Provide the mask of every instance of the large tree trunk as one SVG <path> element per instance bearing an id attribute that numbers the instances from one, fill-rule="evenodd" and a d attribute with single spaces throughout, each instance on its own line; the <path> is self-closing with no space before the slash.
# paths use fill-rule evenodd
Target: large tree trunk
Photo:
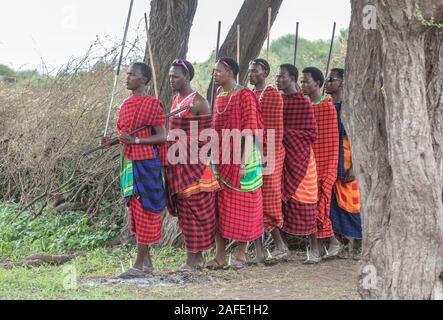
<path id="1" fill-rule="evenodd" d="M 171 102 L 171 90 L 169 84 L 169 70 L 173 61 L 178 58 L 186 58 L 188 47 L 190 32 L 197 7 L 198 0 L 151 0 L 150 23 L 149 31 L 151 38 L 154 62 L 156 69 L 159 94 L 159 99 L 165 103 L 168 110 Z M 151 82 L 151 87 L 150 94 L 154 94 L 153 86 Z"/>
<path id="2" fill-rule="evenodd" d="M 264 0 L 260 1 L 252 0 L 245 0 L 224 42 L 220 47 L 219 56 L 227 56 L 237 60 L 237 25 L 240 25 L 240 61 L 238 61 L 240 68 L 239 76 L 242 82 L 246 79 L 249 61 L 256 58 L 259 54 L 267 37 L 268 13 L 268 8 L 272 8 L 272 21 L 271 25 L 274 23 L 283 0 Z M 208 90 L 208 97 L 211 95 L 212 81 Z"/>
<path id="3" fill-rule="evenodd" d="M 153 57 L 157 75 L 157 80 L 159 92 L 159 99 L 164 102 L 168 111 L 171 103 L 171 90 L 169 84 L 169 70 L 173 61 L 178 58 L 186 58 L 188 47 L 190 32 L 197 7 L 198 0 L 152 0 L 151 5 L 149 30 L 152 44 Z M 167 213 L 163 222 L 163 238 L 160 246 L 180 245 L 182 242 L 182 238 L 178 236 L 180 233 L 178 225 L 177 218 L 171 216 Z M 151 81 L 150 95 L 154 95 L 154 89 Z"/>
<path id="4" fill-rule="evenodd" d="M 364 239 L 362 265 L 359 283 L 359 292 L 364 299 L 443 299 L 442 275 L 443 271 L 443 206 L 442 201 L 443 179 L 443 104 L 443 85 L 441 77 L 443 70 L 443 31 L 424 26 L 415 17 L 415 1 L 406 0 L 376 1 L 377 26 L 375 30 L 364 29 L 366 2 L 358 0 L 352 0 L 352 17 L 348 49 L 344 115 L 352 141 L 354 164 L 361 190 Z M 442 4 L 436 5 L 434 1 L 418 1 L 425 16 L 443 20 Z"/>

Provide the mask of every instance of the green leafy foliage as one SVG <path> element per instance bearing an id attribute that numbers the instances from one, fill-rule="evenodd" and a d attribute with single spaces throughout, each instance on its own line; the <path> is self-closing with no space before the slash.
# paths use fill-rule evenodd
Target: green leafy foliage
<path id="1" fill-rule="evenodd" d="M 1 64 L 0 65 L 0 75 L 8 76 L 10 77 L 15 75 L 15 71 L 9 67 L 5 65 Z"/>
<path id="2" fill-rule="evenodd" d="M 40 76 L 37 70 L 30 70 L 16 71 L 6 65 L 0 64 L 0 75 L 16 78 L 18 81 L 23 80 L 30 80 L 39 78 Z"/>
<path id="3" fill-rule="evenodd" d="M 89 250 L 102 247 L 108 242 L 114 240 L 118 236 L 120 227 L 115 224 L 96 224 L 93 229 L 89 224 L 87 216 L 83 213 L 79 212 L 69 212 L 61 214 L 49 211 L 46 212 L 36 219 L 32 219 L 29 214 L 24 213 L 12 223 L 18 211 L 17 206 L 12 204 L 4 204 L 0 206 L 0 257 L 18 258 L 27 256 L 33 253 L 42 253 L 54 255 L 77 251 Z"/>

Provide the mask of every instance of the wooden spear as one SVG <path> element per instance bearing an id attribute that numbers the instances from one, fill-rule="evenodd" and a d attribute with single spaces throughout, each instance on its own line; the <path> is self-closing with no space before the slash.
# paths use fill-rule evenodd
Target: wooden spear
<path id="1" fill-rule="evenodd" d="M 155 93 L 155 96 L 158 100 L 159 95 L 157 83 L 156 72 L 152 49 L 148 23 L 148 18 L 146 13 L 144 13 L 145 21 L 145 25 L 147 37 L 147 46 L 149 55 L 149 59 L 151 63 L 152 74 L 153 78 L 154 89 Z"/>
<path id="2" fill-rule="evenodd" d="M 267 51 L 266 58 L 267 56 L 267 61 L 269 61 L 270 43 L 270 33 L 271 29 L 272 15 L 272 9 L 270 6 L 268 9 L 268 17 L 267 34 Z"/>
<path id="3" fill-rule="evenodd" d="M 331 41 L 329 54 L 328 58 L 327 67 L 325 75 L 326 78 L 328 75 L 330 64 L 330 63 L 332 52 L 334 42 L 336 27 L 336 22 L 334 22 L 333 29 L 332 37 Z M 325 92 L 325 85 L 323 88 L 323 96 Z"/>
<path id="4" fill-rule="evenodd" d="M 237 27 L 237 62 L 240 66 L 240 24 L 238 24 Z M 237 84 L 239 81 L 239 72 L 237 75 Z"/>
<path id="5" fill-rule="evenodd" d="M 111 96 L 111 100 L 109 106 L 109 107 L 106 124 L 104 133 L 104 137 L 106 137 L 108 129 L 111 112 L 115 96 L 116 90 L 117 81 L 120 74 L 121 67 L 126 40 L 130 21 L 131 17 L 134 0 L 131 0 L 130 5 L 129 11 L 127 19 L 125 28 L 124 35 L 121 47 L 121 51 L 116 74 L 114 80 L 113 88 Z"/>
<path id="6" fill-rule="evenodd" d="M 298 45 L 299 29 L 299 22 L 297 22 L 296 25 L 296 29 L 295 42 L 294 59 L 294 66 L 296 66 L 297 56 Z"/>
<path id="7" fill-rule="evenodd" d="M 110 139 L 106 144 L 105 144 L 95 147 L 86 151 L 82 154 L 83 157 L 88 156 L 93 153 L 97 151 L 102 150 L 115 145 L 119 143 L 119 141 L 118 137 Z M 191 105 L 186 106 L 165 115 L 167 119 L 176 115 L 192 107 L 192 103 Z M 130 132 L 129 131 L 129 135 L 132 135 L 137 133 L 149 127 L 151 125 L 145 125 L 143 126 L 138 128 Z"/>
<path id="8" fill-rule="evenodd" d="M 221 28 L 222 22 L 220 21 L 219 20 L 218 25 L 217 39 L 216 46 L 215 57 L 215 61 L 216 63 L 219 57 L 220 42 L 221 32 Z M 212 78 L 211 97 L 211 102 L 210 100 L 211 107 L 211 111 L 213 114 L 214 102 L 215 99 L 214 99 L 216 92 L 215 82 L 213 76 Z"/>

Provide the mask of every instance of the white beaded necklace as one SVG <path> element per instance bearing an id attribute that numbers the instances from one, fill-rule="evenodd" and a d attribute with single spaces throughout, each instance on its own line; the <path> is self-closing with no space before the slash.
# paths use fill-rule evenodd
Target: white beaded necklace
<path id="1" fill-rule="evenodd" d="M 182 105 L 194 95 L 197 93 L 194 91 L 187 96 L 179 103 L 178 101 L 179 97 L 179 94 L 177 94 L 175 98 L 176 110 L 180 109 Z"/>
<path id="2" fill-rule="evenodd" d="M 260 93 L 259 101 L 261 104 L 263 96 L 266 91 L 270 86 L 271 88 L 271 85 L 267 85 L 263 90 L 261 94 Z"/>
<path id="3" fill-rule="evenodd" d="M 232 93 L 224 110 L 221 113 L 218 107 L 218 100 L 220 96 L 217 97 L 217 100 L 215 106 L 217 114 L 220 115 L 224 114 L 227 110 L 231 101 L 232 97 L 236 96 L 237 93 L 239 88 L 235 88 L 235 89 Z"/>

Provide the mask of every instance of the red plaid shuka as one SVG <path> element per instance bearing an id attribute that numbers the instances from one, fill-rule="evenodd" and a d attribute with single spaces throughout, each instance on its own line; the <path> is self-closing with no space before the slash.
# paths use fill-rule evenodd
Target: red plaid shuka
<path id="1" fill-rule="evenodd" d="M 330 96 L 318 104 L 313 105 L 319 133 L 319 138 L 314 144 L 313 149 L 315 154 L 317 169 L 319 198 L 317 222 L 318 222 L 317 238 L 331 238 L 334 234 L 330 217 L 330 208 L 332 191 L 337 175 L 337 170 L 339 153 L 339 134 L 338 129 L 337 114 Z"/>
<path id="2" fill-rule="evenodd" d="M 179 129 L 182 131 L 174 131 L 177 133 L 182 132 L 184 136 L 176 137 L 176 141 L 168 141 L 169 159 L 172 159 L 180 155 L 180 160 L 178 164 L 169 164 L 165 170 L 167 178 L 167 188 L 169 197 L 173 196 L 187 188 L 191 185 L 199 180 L 203 175 L 209 163 L 202 163 L 199 158 L 200 149 L 208 143 L 204 141 L 198 141 L 198 137 L 203 130 L 211 128 L 212 120 L 211 115 L 192 116 L 191 114 L 186 117 L 175 117 L 171 119 L 169 134 L 171 139 L 172 130 Z M 191 138 L 191 131 L 198 132 L 197 136 Z"/>
<path id="3" fill-rule="evenodd" d="M 149 125 L 151 126 L 133 135 L 134 139 L 136 137 L 142 138 L 151 136 L 151 130 L 153 127 L 164 126 L 166 123 L 163 106 L 160 101 L 150 96 L 129 96 L 123 103 L 120 109 L 118 118 L 117 127 L 119 134 L 125 132 L 129 132 L 145 125 Z M 124 157 L 125 157 L 131 160 L 143 160 L 155 158 L 154 147 L 150 145 L 137 145 L 123 145 L 124 149 Z"/>
<path id="4" fill-rule="evenodd" d="M 302 203 L 294 199 L 290 199 L 287 203 L 283 203 L 284 219 L 284 224 L 282 228 L 283 231 L 289 234 L 299 236 L 307 236 L 317 232 L 317 204 Z"/>
<path id="5" fill-rule="evenodd" d="M 305 98 L 302 92 L 289 95 L 283 94 L 284 108 L 284 136 L 283 141 L 285 149 L 285 156 L 283 174 L 282 196 L 283 202 L 284 224 L 282 230 L 289 234 L 302 236 L 309 235 L 316 232 L 317 227 L 316 223 L 317 209 L 316 204 L 301 203 L 293 198 L 296 192 L 306 175 L 308 167 L 312 147 L 318 136 L 317 125 L 315 120 L 313 108 L 309 100 Z"/>
<path id="6" fill-rule="evenodd" d="M 285 149 L 285 155 L 283 175 L 282 198 L 284 202 L 289 201 L 296 191 L 301 182 L 305 176 L 307 170 L 309 159 L 311 149 L 318 136 L 317 125 L 313 108 L 309 100 L 305 98 L 302 92 L 289 95 L 283 94 L 284 108 L 284 137 L 283 142 Z"/>
<path id="7" fill-rule="evenodd" d="M 216 229 L 215 198 L 215 194 L 211 192 L 200 192 L 187 197 L 182 198 L 178 197 L 175 198 L 175 205 L 178 215 L 179 226 L 183 234 L 185 246 L 187 252 L 196 253 L 205 251 L 210 249 L 214 246 Z"/>
<path id="8" fill-rule="evenodd" d="M 265 149 L 268 162 L 273 160 L 272 164 L 268 163 L 266 167 L 275 167 L 273 173 L 269 175 L 263 175 L 263 202 L 264 224 L 267 230 L 271 231 L 275 228 L 281 228 L 283 224 L 283 219 L 281 193 L 281 187 L 283 167 L 284 158 L 283 135 L 283 100 L 279 91 L 271 86 L 268 86 L 264 89 L 254 91 L 262 109 L 265 127 L 266 130 L 273 129 L 275 137 L 275 148 L 269 150 Z M 269 143 L 267 148 L 270 148 Z"/>
<path id="9" fill-rule="evenodd" d="M 131 226 L 130 228 L 131 232 L 136 234 L 136 240 L 138 244 L 149 245 L 161 242 L 162 234 L 162 219 L 160 214 L 152 212 L 146 209 L 141 202 L 141 201 L 134 196 L 132 196 L 128 204 L 128 208 L 130 217 L 130 222 Z"/>
<path id="10" fill-rule="evenodd" d="M 169 130 L 170 139 L 179 132 L 184 135 L 175 138 L 179 141 L 168 141 L 167 145 L 171 156 L 177 156 L 172 154 L 177 148 L 182 161 L 177 164 L 168 164 L 165 169 L 168 194 L 168 205 L 169 213 L 178 217 L 180 228 L 184 236 L 186 252 L 194 253 L 208 250 L 214 246 L 216 226 L 214 185 L 210 183 L 206 185 L 204 177 L 208 171 L 214 178 L 213 171 L 208 168 L 209 162 L 203 164 L 199 158 L 200 149 L 205 146 L 207 142 L 202 142 L 198 139 L 200 134 L 203 130 L 211 128 L 212 120 L 211 115 L 193 116 L 189 109 L 171 119 Z M 193 103 L 194 96 L 183 103 L 180 107 L 184 107 Z M 178 107 L 176 103 L 171 106 L 171 111 L 175 111 Z M 190 136 L 194 129 L 197 134 L 194 138 Z M 173 132 L 176 128 L 181 130 L 179 131 Z M 192 158 L 191 150 L 193 154 L 196 158 Z M 187 144 L 182 145 L 180 141 Z M 187 195 L 182 195 L 183 191 Z M 174 144 L 175 148 L 171 149 Z"/>
<path id="11" fill-rule="evenodd" d="M 216 207 L 218 231 L 222 238 L 243 242 L 255 241 L 264 233 L 263 220 L 262 193 L 261 187 L 251 192 L 244 192 L 231 189 L 223 183 L 220 183 L 221 190 L 216 193 Z M 223 137 L 222 132 L 223 129 L 237 129 L 241 130 L 248 129 L 264 129 L 263 117 L 260 106 L 254 93 L 250 90 L 246 88 L 240 88 L 224 97 L 219 96 L 216 101 L 214 112 L 214 127 L 220 138 Z M 223 164 L 219 163 L 216 167 L 218 173 L 222 179 L 228 183 L 234 188 L 240 188 L 240 166 L 232 164 Z M 223 152 L 231 152 L 231 162 L 233 149 L 232 143 L 227 150 L 223 150 L 221 140 L 220 145 L 219 160 L 223 159 Z"/>
<path id="12" fill-rule="evenodd" d="M 254 93 L 250 90 L 246 88 L 241 88 L 235 90 L 227 96 L 218 96 L 215 103 L 213 126 L 217 132 L 219 139 L 223 138 L 223 129 L 238 129 L 241 131 L 245 129 L 250 129 L 254 133 L 255 130 L 264 129 L 264 124 L 262 111 L 259 103 Z M 237 143 L 232 137 L 232 143 L 228 144 L 226 150 L 223 150 L 223 145 L 222 140 L 220 140 L 219 147 L 219 164 L 215 164 L 217 172 L 221 178 L 234 188 L 240 188 L 240 165 L 235 165 L 233 157 L 233 145 Z M 230 153 L 230 164 L 222 164 L 223 154 Z"/>
<path id="13" fill-rule="evenodd" d="M 254 241 L 261 237 L 264 231 L 263 218 L 262 195 L 262 189 L 259 188 L 251 192 L 243 192 L 231 189 L 221 182 L 221 189 L 216 195 L 217 230 L 222 238 L 242 242 L 249 242 Z"/>

